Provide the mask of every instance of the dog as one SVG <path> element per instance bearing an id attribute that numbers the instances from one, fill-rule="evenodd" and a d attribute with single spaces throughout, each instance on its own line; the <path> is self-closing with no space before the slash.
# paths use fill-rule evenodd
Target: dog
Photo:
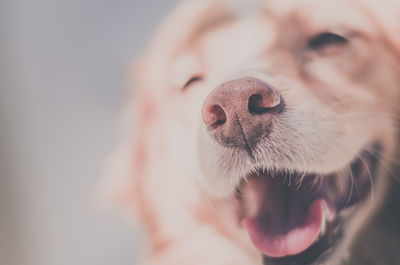
<path id="1" fill-rule="evenodd" d="M 124 134 L 110 165 L 110 173 L 118 187 L 113 195 L 129 209 L 145 226 L 149 240 L 149 252 L 143 263 L 151 265 L 210 264 L 233 265 L 400 264 L 400 256 L 397 247 L 400 241 L 397 171 L 399 139 L 397 131 L 398 104 L 400 97 L 400 4 L 395 1 L 353 0 L 320 1 L 316 0 L 278 1 L 187 0 L 182 2 L 160 27 L 146 51 L 133 67 L 135 87 L 131 102 L 124 112 Z M 115 181 L 117 175 L 125 176 L 124 180 Z"/>

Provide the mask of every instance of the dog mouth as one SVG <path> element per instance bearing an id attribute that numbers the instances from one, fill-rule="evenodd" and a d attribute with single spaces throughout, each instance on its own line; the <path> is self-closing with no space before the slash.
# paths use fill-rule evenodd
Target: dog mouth
<path id="1" fill-rule="evenodd" d="M 285 170 L 266 171 L 261 169 L 249 174 L 242 182 L 238 190 L 236 197 L 240 222 L 249 235 L 253 245 L 263 254 L 265 264 L 311 264 L 329 253 L 342 237 L 344 212 L 353 211 L 371 195 L 374 178 L 376 174 L 378 161 L 376 153 L 366 150 L 350 163 L 348 168 L 324 175 L 311 173 L 289 172 Z"/>

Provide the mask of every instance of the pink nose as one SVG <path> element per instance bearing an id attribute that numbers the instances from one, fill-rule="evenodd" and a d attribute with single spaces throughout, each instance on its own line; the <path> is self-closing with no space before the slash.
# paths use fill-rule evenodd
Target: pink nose
<path id="1" fill-rule="evenodd" d="M 272 124 L 275 117 L 283 110 L 283 106 L 280 95 L 276 89 L 266 83 L 254 78 L 242 78 L 224 83 L 211 92 L 204 102 L 202 112 L 203 120 L 212 136 L 221 144 L 225 146 L 239 147 L 247 149 L 252 149 L 257 143 L 261 139 L 270 133 Z"/>

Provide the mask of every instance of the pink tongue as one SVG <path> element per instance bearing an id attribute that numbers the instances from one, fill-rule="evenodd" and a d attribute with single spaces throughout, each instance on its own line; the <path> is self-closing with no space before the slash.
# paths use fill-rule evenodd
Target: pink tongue
<path id="1" fill-rule="evenodd" d="M 257 218 L 248 218 L 243 219 L 242 224 L 248 232 L 253 243 L 264 255 L 277 258 L 287 256 L 299 254 L 307 249 L 316 241 L 322 227 L 323 217 L 323 208 L 326 203 L 323 199 L 318 199 L 312 203 L 309 209 L 306 223 L 302 226 L 293 229 L 284 234 L 273 235 L 265 232 Z"/>
<path id="2" fill-rule="evenodd" d="M 310 200 L 310 190 L 305 187 L 298 189 L 291 187 L 287 184 L 283 183 L 282 178 L 265 176 L 255 176 L 249 180 L 243 192 L 242 204 L 244 217 L 242 221 L 242 225 L 247 231 L 254 245 L 266 256 L 277 258 L 299 254 L 309 248 L 317 239 L 321 231 L 324 220 L 324 208 L 328 205 L 324 199 L 316 199 L 310 204 L 306 202 Z"/>

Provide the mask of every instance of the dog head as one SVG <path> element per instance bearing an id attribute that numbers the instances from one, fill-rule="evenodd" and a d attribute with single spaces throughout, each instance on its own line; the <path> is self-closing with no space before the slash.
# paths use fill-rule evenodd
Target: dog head
<path id="1" fill-rule="evenodd" d="M 126 112 L 129 122 L 135 124 L 135 136 L 132 142 L 122 144 L 131 153 L 122 155 L 132 167 L 133 176 L 125 200 L 133 204 L 146 224 L 156 252 L 167 249 L 181 241 L 187 242 L 187 252 L 181 249 L 179 256 L 189 255 L 191 247 L 196 248 L 193 241 L 185 240 L 196 227 L 208 227 L 210 236 L 198 236 L 211 251 L 226 250 L 222 244 L 230 244 L 237 250 L 228 257 L 248 257 L 255 264 L 274 264 L 320 264 L 327 259 L 330 265 L 342 258 L 344 252 L 362 225 L 375 211 L 384 197 L 389 169 L 396 154 L 396 120 L 400 81 L 399 22 L 395 1 L 378 2 L 365 0 L 318 1 L 314 0 L 288 1 L 192 1 L 184 1 L 161 27 L 141 61 L 135 66 L 137 86 L 133 107 Z M 212 239 L 213 233 L 224 239 L 224 243 Z"/>

